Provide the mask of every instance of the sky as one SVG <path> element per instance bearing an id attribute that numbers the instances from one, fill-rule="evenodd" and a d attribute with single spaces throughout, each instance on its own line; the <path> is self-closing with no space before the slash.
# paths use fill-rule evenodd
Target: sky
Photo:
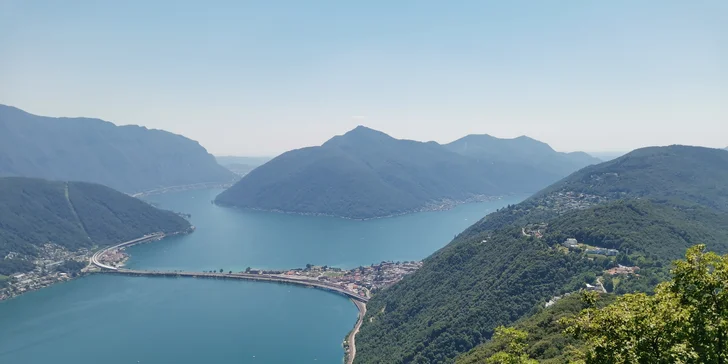
<path id="1" fill-rule="evenodd" d="M 102 0 L 32 1 L 0 0 L 0 102 L 40 115 L 97 117 L 120 125 L 133 124 L 175 132 L 196 140 L 216 155 L 274 155 L 290 149 L 319 144 L 360 124 L 406 139 L 448 142 L 468 134 L 489 134 L 500 137 L 531 136 L 561 151 L 625 151 L 648 145 L 684 144 L 723 147 L 728 146 L 728 1 L 617 0 L 603 1 L 570 0 L 556 1 L 296 1 L 108 1 Z"/>

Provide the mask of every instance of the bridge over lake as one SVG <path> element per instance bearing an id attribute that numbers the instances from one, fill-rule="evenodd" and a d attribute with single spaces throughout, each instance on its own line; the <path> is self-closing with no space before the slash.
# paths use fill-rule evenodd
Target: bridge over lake
<path id="1" fill-rule="evenodd" d="M 239 273 L 196 272 L 180 271 L 163 271 L 141 270 L 118 268 L 104 263 L 99 260 L 104 253 L 111 250 L 129 247 L 133 245 L 161 239 L 165 236 L 162 232 L 148 235 L 113 246 L 101 250 L 95 253 L 90 259 L 91 264 L 101 269 L 101 273 L 106 273 L 123 275 L 178 278 L 180 277 L 220 279 L 232 279 L 290 284 L 316 288 L 340 294 L 357 301 L 365 303 L 370 299 L 363 296 L 337 285 L 312 279 L 288 277 L 283 275 Z"/>

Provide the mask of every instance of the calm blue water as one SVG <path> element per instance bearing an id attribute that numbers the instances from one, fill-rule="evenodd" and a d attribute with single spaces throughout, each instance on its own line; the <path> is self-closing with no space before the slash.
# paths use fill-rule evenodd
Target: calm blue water
<path id="1" fill-rule="evenodd" d="M 190 279 L 152 278 L 94 275 L 24 295 L 0 304 L 0 363 L 99 363 L 341 363 L 343 357 L 342 340 L 356 322 L 357 311 L 353 304 L 341 296 L 313 289 L 265 283 Z M 192 222 L 198 229 L 192 234 L 131 248 L 129 266 L 143 269 L 240 270 L 246 267 L 273 268 L 301 267 L 307 263 L 349 267 L 387 260 L 415 260 L 424 258 L 450 241 L 454 235 L 494 209 L 520 201 L 525 195 L 489 203 L 464 205 L 450 211 L 421 213 L 386 219 L 363 221 L 245 211 L 219 207 L 209 203 L 220 190 L 203 190 L 149 197 L 150 201 L 163 208 L 192 214 Z"/>
<path id="2" fill-rule="evenodd" d="M 519 202 L 527 196 L 521 196 L 485 203 L 460 205 L 453 210 L 412 214 L 391 218 L 360 221 L 328 217 L 296 215 L 242 210 L 216 206 L 210 203 L 221 190 L 199 190 L 181 193 L 152 196 L 147 200 L 161 208 L 192 214 L 192 223 L 198 228 L 193 234 L 166 239 L 162 242 L 135 246 L 129 249 L 132 258 L 128 264 L 130 268 L 166 270 L 243 270 L 247 267 L 273 269 L 304 267 L 307 263 L 348 268 L 380 262 L 384 260 L 421 260 L 446 244 L 458 233 L 495 209 Z"/>

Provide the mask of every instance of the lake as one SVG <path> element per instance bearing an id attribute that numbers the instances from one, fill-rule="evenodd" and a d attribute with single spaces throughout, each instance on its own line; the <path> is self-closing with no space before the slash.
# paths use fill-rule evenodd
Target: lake
<path id="1" fill-rule="evenodd" d="M 309 288 L 256 282 L 93 275 L 37 291 L 0 303 L 0 363 L 284 363 L 341 363 L 343 358 L 342 341 L 356 321 L 357 311 L 354 305 L 342 296 Z M 329 217 L 293 215 L 240 210 L 216 206 L 210 202 L 221 190 L 199 190 L 146 197 L 148 201 L 161 208 L 192 214 L 191 221 L 197 228 L 194 233 L 130 248 L 129 268 L 161 270 L 242 270 L 247 267 L 273 269 L 304 267 L 307 263 L 350 268 L 387 260 L 420 260 L 448 243 L 454 235 L 495 209 L 521 201 L 527 196 L 516 196 L 491 202 L 462 205 L 448 211 L 425 212 L 384 219 L 358 221 Z"/>

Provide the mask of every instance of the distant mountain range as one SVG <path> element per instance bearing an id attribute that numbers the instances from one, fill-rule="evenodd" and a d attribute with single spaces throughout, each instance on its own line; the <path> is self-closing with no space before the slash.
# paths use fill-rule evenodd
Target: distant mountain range
<path id="1" fill-rule="evenodd" d="M 267 162 L 273 158 L 267 157 L 256 157 L 234 156 L 215 156 L 218 163 L 232 172 L 240 176 L 244 176 L 257 167 Z"/>
<path id="2" fill-rule="evenodd" d="M 35 177 L 56 180 L 86 181 L 103 184 L 127 193 L 138 192 L 163 187 L 209 182 L 232 182 L 235 178 L 234 174 L 217 164 L 214 157 L 196 142 L 182 136 L 159 130 L 153 130 L 137 126 L 119 126 L 98 119 L 80 118 L 55 118 L 33 115 L 13 107 L 0 105 L 0 176 Z"/>
<path id="3" fill-rule="evenodd" d="M 502 139 L 481 135 L 472 135 L 446 145 L 436 143 L 395 139 L 382 132 L 360 126 L 345 134 L 334 137 L 321 146 L 290 151 L 253 170 L 232 187 L 218 196 L 216 202 L 223 205 L 282 212 L 329 215 L 359 219 L 373 218 L 451 206 L 456 203 L 515 193 L 530 193 L 558 180 L 567 174 L 599 160 L 582 153 L 558 153 L 545 144 L 526 137 L 511 139 Z"/>
<path id="4" fill-rule="evenodd" d="M 142 201 L 101 185 L 81 182 L 63 182 L 29 178 L 9 177 L 0 179 L 0 275 L 21 272 L 34 266 L 28 261 L 37 255 L 39 246 L 48 243 L 53 243 L 73 251 L 82 248 L 110 245 L 130 240 L 150 233 L 159 232 L 171 233 L 187 231 L 190 227 L 189 222 L 175 213 L 157 209 Z"/>
<path id="5" fill-rule="evenodd" d="M 562 177 L 585 166 L 602 162 L 601 160 L 583 152 L 561 153 L 554 150 L 547 144 L 525 136 L 518 137 L 513 139 L 502 139 L 487 135 L 469 135 L 445 145 L 448 149 L 459 154 L 476 158 L 491 162 L 500 162 L 510 164 L 516 164 L 528 166 L 544 174 L 551 174 Z"/>
<path id="6" fill-rule="evenodd" d="M 539 306 L 554 296 L 579 290 L 616 263 L 640 266 L 639 276 L 622 276 L 613 282 L 615 293 L 649 291 L 669 274 L 670 262 L 684 254 L 686 248 L 701 243 L 720 253 L 728 253 L 728 153 L 718 149 L 681 146 L 641 148 L 611 161 L 583 168 L 522 202 L 490 214 L 460 234 L 449 244 L 425 260 L 423 267 L 407 278 L 375 295 L 369 302 L 366 316 L 357 339 L 356 363 L 449 363 L 475 346 L 489 340 L 496 326 L 509 324 L 540 310 Z M 578 252 L 570 252 L 561 245 L 568 237 L 590 246 L 619 250 L 614 262 L 606 257 L 590 257 Z M 561 356 L 566 351 L 564 342 L 541 341 L 533 337 L 539 348 L 531 350 L 537 358 L 556 363 L 566 362 Z M 465 362 L 478 361 L 488 354 L 491 346 L 486 346 L 461 359 Z"/>

